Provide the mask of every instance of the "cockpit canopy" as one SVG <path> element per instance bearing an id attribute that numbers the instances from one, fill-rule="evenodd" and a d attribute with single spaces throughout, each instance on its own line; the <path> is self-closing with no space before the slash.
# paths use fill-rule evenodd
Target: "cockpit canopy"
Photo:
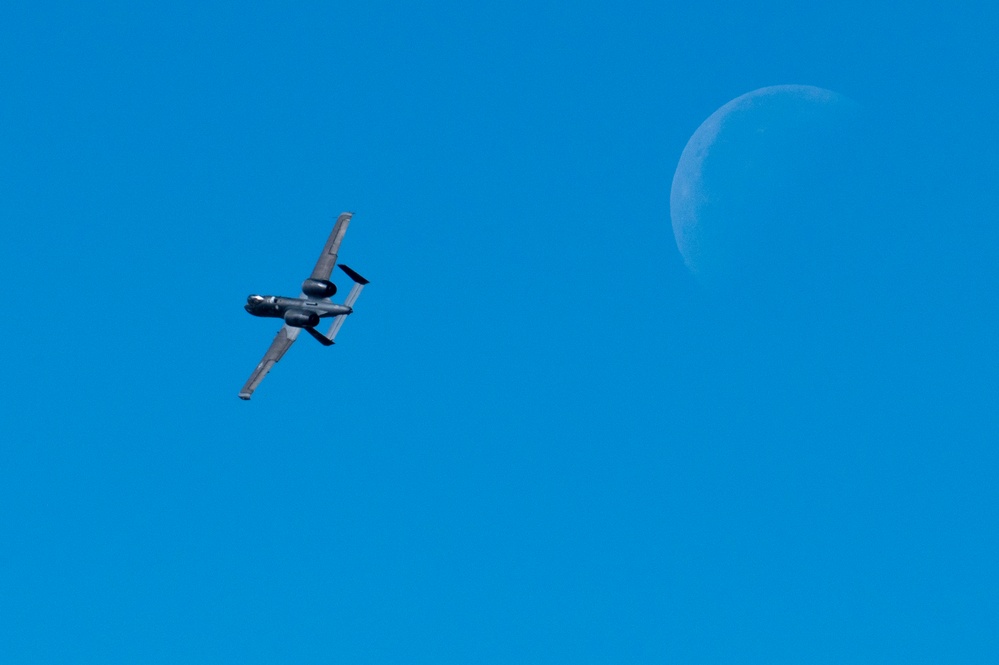
<path id="1" fill-rule="evenodd" d="M 250 295 L 247 300 L 247 305 L 252 306 L 256 306 L 264 303 L 266 299 L 262 296 L 258 295 Z"/>

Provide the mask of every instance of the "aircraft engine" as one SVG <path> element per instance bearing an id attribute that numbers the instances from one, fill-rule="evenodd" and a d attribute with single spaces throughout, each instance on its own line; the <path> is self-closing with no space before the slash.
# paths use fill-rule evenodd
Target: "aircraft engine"
<path id="1" fill-rule="evenodd" d="M 284 316 L 284 320 L 289 326 L 302 328 L 305 327 L 314 327 L 319 324 L 320 317 L 314 312 L 310 312 L 299 310 L 287 310 Z"/>
<path id="2" fill-rule="evenodd" d="M 302 285 L 302 291 L 308 296 L 318 298 L 330 297 L 336 294 L 337 288 L 335 284 L 327 280 L 310 279 L 304 281 Z"/>

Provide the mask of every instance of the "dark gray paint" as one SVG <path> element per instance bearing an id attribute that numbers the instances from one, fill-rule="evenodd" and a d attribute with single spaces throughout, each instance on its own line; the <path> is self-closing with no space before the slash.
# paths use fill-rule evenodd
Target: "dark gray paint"
<path id="1" fill-rule="evenodd" d="M 274 296 L 250 295 L 244 308 L 254 316 L 283 319 L 288 312 L 313 312 L 320 318 L 333 318 L 328 334 L 324 336 L 313 328 L 307 331 L 325 345 L 331 345 L 335 336 L 346 317 L 353 312 L 352 307 L 363 287 L 368 281 L 346 266 L 341 266 L 355 283 L 344 304 L 333 303 L 329 298 L 316 298 L 307 296 L 304 292 L 297 298 Z M 285 323 L 276 336 L 271 345 L 239 393 L 240 399 L 249 400 L 254 391 L 269 371 L 283 356 L 292 345 L 302 329 Z M 312 273 L 308 280 L 328 280 L 336 261 L 341 242 L 352 217 L 352 213 L 342 213 L 338 218 Z"/>
<path id="2" fill-rule="evenodd" d="M 345 212 L 339 216 L 310 277 L 314 280 L 328 280 L 337 261 L 338 250 L 353 214 Z"/>

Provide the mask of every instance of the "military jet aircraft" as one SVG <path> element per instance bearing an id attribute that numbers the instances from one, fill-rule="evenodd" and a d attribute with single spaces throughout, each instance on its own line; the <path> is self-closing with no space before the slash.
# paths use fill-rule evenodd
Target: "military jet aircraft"
<path id="1" fill-rule="evenodd" d="M 353 312 L 353 306 L 363 287 L 370 282 L 344 264 L 338 266 L 353 280 L 354 285 L 342 305 L 333 303 L 330 297 L 336 294 L 337 288 L 330 280 L 332 269 L 336 265 L 338 250 L 353 214 L 344 212 L 339 216 L 311 275 L 303 282 L 301 295 L 296 298 L 276 296 L 249 295 L 245 307 L 246 311 L 257 317 L 284 318 L 284 324 L 264 356 L 239 393 L 240 399 L 249 400 L 254 391 L 269 371 L 283 356 L 303 329 L 324 346 L 331 346 L 346 317 Z M 332 323 L 325 335 L 315 329 L 322 318 L 332 318 Z"/>

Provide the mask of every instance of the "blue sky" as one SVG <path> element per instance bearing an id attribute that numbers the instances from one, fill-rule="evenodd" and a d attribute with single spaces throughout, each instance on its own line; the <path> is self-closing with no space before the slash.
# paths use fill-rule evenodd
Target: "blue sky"
<path id="1" fill-rule="evenodd" d="M 1 282 L 9 298 L 0 337 L 7 354 L 0 412 L 0 654 L 4 662 L 602 663 L 993 662 L 999 654 L 996 513 L 996 243 L 995 10 L 983 3 L 948 10 L 875 3 L 587 3 L 230 5 L 178 2 L 164 6 L 10 2 L 0 8 Z M 699 123 L 728 100 L 763 85 L 817 84 L 860 102 L 885 134 L 883 169 L 871 185 L 884 205 L 871 215 L 895 280 L 873 324 L 857 314 L 805 333 L 720 308 L 686 272 L 669 228 L 669 186 L 680 152 Z M 340 257 L 372 281 L 332 350 L 302 338 L 246 404 L 235 397 L 278 327 L 242 311 L 247 293 L 296 294 L 341 210 L 357 211 Z"/>

